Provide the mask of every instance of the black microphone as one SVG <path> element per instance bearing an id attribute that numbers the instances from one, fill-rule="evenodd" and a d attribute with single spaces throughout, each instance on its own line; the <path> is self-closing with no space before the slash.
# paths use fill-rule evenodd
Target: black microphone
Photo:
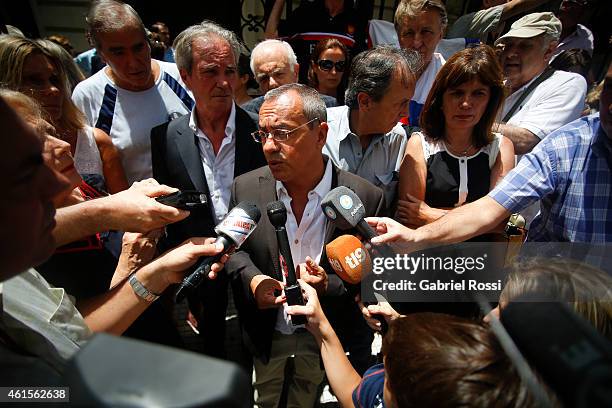
<path id="1" fill-rule="evenodd" d="M 291 253 L 290 246 L 286 229 L 287 211 L 285 206 L 282 201 L 275 201 L 267 204 L 267 215 L 275 230 L 279 249 L 282 259 L 280 264 L 286 279 L 285 293 L 288 305 L 305 305 L 302 293 L 302 289 L 297 281 L 295 269 Z M 292 315 L 291 320 L 293 325 L 302 325 L 307 323 L 306 317 L 302 315 Z"/>
<path id="2" fill-rule="evenodd" d="M 541 295 L 527 294 L 513 300 L 501 313 L 500 320 L 520 350 L 545 381 L 557 394 L 564 406 L 579 407 L 595 407 L 612 406 L 612 395 L 610 391 L 612 384 L 612 346 L 609 340 L 595 329 L 589 322 L 579 316 L 564 303 L 552 301 L 545 302 Z"/>
<path id="3" fill-rule="evenodd" d="M 365 221 L 365 208 L 360 198 L 351 190 L 344 186 L 339 186 L 328 192 L 322 201 L 321 206 L 327 218 L 341 230 L 348 230 L 354 228 L 363 236 L 364 240 L 370 243 L 371 248 L 385 257 L 395 257 L 394 252 L 385 244 L 375 246 L 371 245 L 371 239 L 378 235 L 374 229 Z"/>
<path id="4" fill-rule="evenodd" d="M 223 220 L 214 228 L 218 236 L 215 242 L 223 244 L 223 251 L 215 256 L 205 258 L 200 261 L 193 272 L 184 278 L 175 295 L 175 302 L 181 302 L 185 297 L 187 291 L 191 291 L 198 287 L 207 276 L 210 271 L 213 264 L 218 261 L 226 254 L 231 254 L 243 244 L 256 227 L 261 217 L 261 213 L 255 204 L 249 202 L 243 201 L 230 210 Z"/>

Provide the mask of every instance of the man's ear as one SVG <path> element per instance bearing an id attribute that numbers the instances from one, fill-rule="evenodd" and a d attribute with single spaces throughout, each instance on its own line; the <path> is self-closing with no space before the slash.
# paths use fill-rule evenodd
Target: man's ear
<path id="1" fill-rule="evenodd" d="M 180 68 L 179 70 L 180 76 L 182 80 L 191 91 L 190 80 L 190 76 L 188 72 L 184 68 Z"/>
<path id="2" fill-rule="evenodd" d="M 369 110 L 373 101 L 372 100 L 371 96 L 364 92 L 359 92 L 357 96 L 357 99 L 359 110 L 363 110 L 365 111 Z"/>
<path id="3" fill-rule="evenodd" d="M 321 148 L 325 145 L 328 131 L 328 126 L 327 122 L 326 122 L 321 121 L 319 125 L 319 132 L 317 136 L 317 145 L 321 147 Z"/>
<path id="4" fill-rule="evenodd" d="M 548 63 L 549 63 L 559 43 L 558 41 L 551 41 L 544 55 L 544 60 Z"/>
<path id="5" fill-rule="evenodd" d="M 294 66 L 294 74 L 295 78 L 294 78 L 296 83 L 298 82 L 299 76 L 299 72 L 300 72 L 299 68 L 299 64 L 297 62 Z"/>

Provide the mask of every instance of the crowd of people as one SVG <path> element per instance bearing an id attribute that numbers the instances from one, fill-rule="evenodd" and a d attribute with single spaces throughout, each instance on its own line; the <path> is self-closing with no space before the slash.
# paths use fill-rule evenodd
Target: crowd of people
<path id="1" fill-rule="evenodd" d="M 85 20 L 91 49 L 77 56 L 65 38 L 31 39 L 18 34 L 0 34 L 0 120 L 6 150 L 0 180 L 4 193 L 0 203 L 0 386 L 61 386 L 68 361 L 98 332 L 124 335 L 172 347 L 186 348 L 184 335 L 176 328 L 188 321 L 201 340 L 197 352 L 236 363 L 252 376 L 254 394 L 244 398 L 259 408 L 328 406 L 326 402 L 346 407 L 473 406 L 536 407 L 542 403 L 489 323 L 504 322 L 504 309 L 523 295 L 539 295 L 565 304 L 594 327 L 604 341 L 612 339 L 612 277 L 593 266 L 567 259 L 531 259 L 515 265 L 491 311 L 468 316 L 450 303 L 444 310 L 423 303 L 416 313 L 381 300 L 373 305 L 360 301 L 360 285 L 343 281 L 326 255 L 326 245 L 345 234 L 320 207 L 330 192 L 340 186 L 348 187 L 361 199 L 366 221 L 377 233 L 367 248 L 398 243 L 422 245 L 504 240 L 503 229 L 512 213 L 525 215 L 526 242 L 605 244 L 612 241 L 612 67 L 590 66 L 595 38 L 581 19 L 589 0 L 564 0 L 553 10 L 541 11 L 547 0 L 482 1 L 482 9 L 450 22 L 443 0 L 399 0 L 393 22 L 396 44 L 367 45 L 368 22 L 356 3 L 339 0 L 305 2 L 281 22 L 284 0 L 274 1 L 262 40 L 250 52 L 237 34 L 207 19 L 172 36 L 168 27 L 158 20 L 147 28 L 134 8 L 118 0 L 94 0 Z M 219 255 L 225 248 L 214 239 L 229 211 L 244 200 L 257 205 L 263 215 L 256 228 L 234 254 L 221 256 L 181 308 L 173 300 L 177 285 L 202 257 Z M 277 199 L 287 208 L 286 229 L 292 259 L 303 293 L 305 305 L 287 305 L 287 266 L 265 207 Z M 181 190 L 206 195 L 206 205 L 187 210 L 160 203 L 155 198 Z M 536 374 L 538 387 L 553 405 L 563 405 L 553 386 Z M 458 50 L 443 55 L 439 47 L 443 40 L 465 38 Z M 237 312 L 238 329 L 228 324 L 228 308 Z M 293 325 L 292 316 L 306 316 L 306 325 Z M 372 352 L 382 332 L 382 352 Z M 237 347 L 227 348 L 232 335 L 239 338 Z"/>

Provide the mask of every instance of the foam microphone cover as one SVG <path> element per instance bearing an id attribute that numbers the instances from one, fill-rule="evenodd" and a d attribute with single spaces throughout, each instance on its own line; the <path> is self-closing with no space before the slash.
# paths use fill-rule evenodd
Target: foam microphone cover
<path id="1" fill-rule="evenodd" d="M 331 266 L 339 277 L 344 281 L 353 284 L 357 284 L 361 281 L 363 276 L 367 275 L 372 269 L 372 262 L 367 250 L 359 239 L 351 235 L 342 235 L 326 245 L 326 253 Z"/>

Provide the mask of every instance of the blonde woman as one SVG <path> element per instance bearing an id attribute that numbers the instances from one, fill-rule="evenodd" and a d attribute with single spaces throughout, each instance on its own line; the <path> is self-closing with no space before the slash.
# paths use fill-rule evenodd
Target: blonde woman
<path id="1" fill-rule="evenodd" d="M 32 40 L 26 38 L 7 35 L 0 37 L 0 82 L 4 85 L 28 94 L 40 103 L 48 118 L 55 128 L 59 137 L 70 144 L 77 171 L 81 174 L 98 174 L 104 177 L 106 188 L 111 194 L 126 189 L 128 184 L 118 151 L 107 133 L 99 129 L 88 126 L 85 122 L 85 118 L 71 100 L 64 69 L 60 61 Z"/>

